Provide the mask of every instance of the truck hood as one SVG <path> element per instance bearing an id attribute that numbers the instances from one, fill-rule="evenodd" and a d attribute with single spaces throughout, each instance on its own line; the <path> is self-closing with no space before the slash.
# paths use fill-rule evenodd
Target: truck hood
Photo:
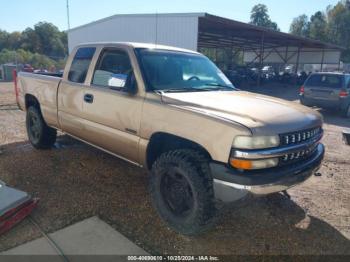
<path id="1" fill-rule="evenodd" d="M 215 118 L 245 126 L 251 130 L 253 134 L 266 135 L 286 133 L 311 128 L 322 125 L 322 118 L 319 113 L 309 108 L 303 106 L 297 103 L 249 92 L 239 91 L 210 91 L 206 92 L 162 93 L 162 102 L 184 109 L 189 110 Z"/>

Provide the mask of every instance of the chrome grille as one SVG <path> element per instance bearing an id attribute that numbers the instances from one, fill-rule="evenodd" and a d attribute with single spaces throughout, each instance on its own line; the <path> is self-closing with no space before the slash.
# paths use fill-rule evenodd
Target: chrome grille
<path id="1" fill-rule="evenodd" d="M 319 135 L 322 131 L 323 130 L 319 127 L 311 129 L 305 130 L 304 130 L 286 134 L 280 135 L 281 143 L 281 145 L 285 146 L 290 145 L 296 145 L 305 142 L 314 138 Z"/>
<path id="2" fill-rule="evenodd" d="M 300 161 L 305 160 L 312 156 L 316 151 L 318 144 L 319 143 L 316 143 L 306 149 L 292 153 L 284 155 L 285 156 L 280 157 L 280 160 L 279 165 L 285 165 Z"/>

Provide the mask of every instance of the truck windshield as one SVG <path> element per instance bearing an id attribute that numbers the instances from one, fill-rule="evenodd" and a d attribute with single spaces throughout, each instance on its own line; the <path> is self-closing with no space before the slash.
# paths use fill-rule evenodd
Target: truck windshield
<path id="1" fill-rule="evenodd" d="M 216 65 L 203 55 L 174 51 L 151 49 L 137 49 L 136 52 L 138 56 L 144 75 L 149 90 L 175 92 L 198 91 L 225 90 L 236 90 L 232 84 Z"/>

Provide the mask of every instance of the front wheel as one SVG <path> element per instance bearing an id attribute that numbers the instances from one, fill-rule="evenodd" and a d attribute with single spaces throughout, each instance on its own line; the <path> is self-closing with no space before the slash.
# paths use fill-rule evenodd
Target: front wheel
<path id="1" fill-rule="evenodd" d="M 207 159 L 198 152 L 194 150 L 181 149 L 163 153 L 156 161 L 152 167 L 150 186 L 151 195 L 153 203 L 161 218 L 167 223 L 169 227 L 182 234 L 187 235 L 196 235 L 206 230 L 211 226 L 216 213 L 214 199 L 213 184 Z"/>
<path id="2" fill-rule="evenodd" d="M 39 109 L 32 106 L 27 109 L 26 122 L 26 126 L 28 137 L 30 142 L 35 148 L 40 149 L 46 149 L 51 148 L 54 144 L 56 140 L 57 132 L 55 129 L 49 127 L 45 122 Z"/>

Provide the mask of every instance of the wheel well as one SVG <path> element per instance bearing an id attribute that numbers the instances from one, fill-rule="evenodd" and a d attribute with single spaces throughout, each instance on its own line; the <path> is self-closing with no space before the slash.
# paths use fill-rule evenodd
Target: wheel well
<path id="1" fill-rule="evenodd" d="M 197 143 L 187 139 L 166 133 L 156 133 L 152 135 L 152 136 L 148 145 L 146 153 L 147 167 L 149 169 L 151 169 L 153 164 L 160 155 L 165 152 L 173 150 L 186 148 L 191 149 L 197 150 L 201 152 L 209 159 L 211 159 L 211 157 L 207 150 Z"/>
<path id="2" fill-rule="evenodd" d="M 40 105 L 36 97 L 32 95 L 28 94 L 26 94 L 25 97 L 25 106 L 27 110 L 30 106 L 33 106 L 39 109 L 40 109 Z"/>

